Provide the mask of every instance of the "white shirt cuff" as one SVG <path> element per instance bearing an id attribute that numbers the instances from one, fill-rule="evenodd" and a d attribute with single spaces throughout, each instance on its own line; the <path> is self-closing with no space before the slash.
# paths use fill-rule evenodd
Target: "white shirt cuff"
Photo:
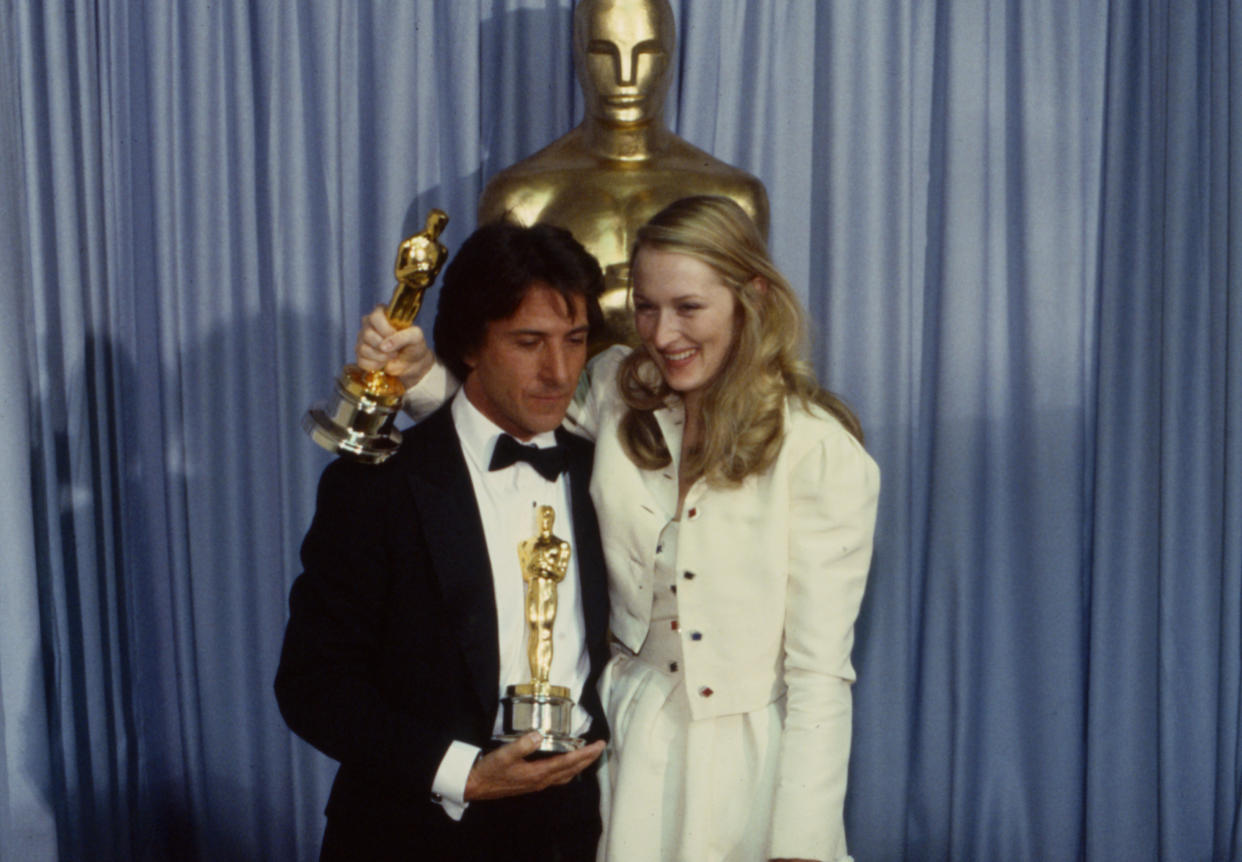
<path id="1" fill-rule="evenodd" d="M 443 808 L 450 818 L 457 820 L 461 819 L 469 804 L 463 799 L 469 773 L 481 751 L 479 747 L 459 741 L 453 741 L 442 760 L 433 781 L 432 790 L 432 799 Z"/>
<path id="2" fill-rule="evenodd" d="M 404 393 L 402 405 L 405 412 L 417 421 L 427 417 L 451 397 L 460 386 L 459 382 L 438 359 L 420 381 Z"/>

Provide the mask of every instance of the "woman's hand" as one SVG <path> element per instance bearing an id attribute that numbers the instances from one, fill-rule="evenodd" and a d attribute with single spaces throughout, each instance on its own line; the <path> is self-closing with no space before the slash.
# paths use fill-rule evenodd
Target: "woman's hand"
<path id="1" fill-rule="evenodd" d="M 362 326 L 355 343 L 355 354 L 357 365 L 367 371 L 381 369 L 399 379 L 407 389 L 417 384 L 433 366 L 436 357 L 427 344 L 422 330 L 414 325 L 401 330 L 395 330 L 388 320 L 383 305 L 378 305 L 362 319 Z"/>

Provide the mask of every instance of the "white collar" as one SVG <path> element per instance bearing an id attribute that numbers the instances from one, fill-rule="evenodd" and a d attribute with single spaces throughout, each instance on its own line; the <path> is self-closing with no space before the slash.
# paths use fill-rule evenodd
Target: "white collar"
<path id="1" fill-rule="evenodd" d="M 466 396 L 463 388 L 457 391 L 450 408 L 451 414 L 463 451 L 481 473 L 487 474 L 496 443 L 500 436 L 507 433 L 481 412 Z M 554 431 L 540 433 L 523 442 L 544 448 L 556 445 L 557 441 Z"/>

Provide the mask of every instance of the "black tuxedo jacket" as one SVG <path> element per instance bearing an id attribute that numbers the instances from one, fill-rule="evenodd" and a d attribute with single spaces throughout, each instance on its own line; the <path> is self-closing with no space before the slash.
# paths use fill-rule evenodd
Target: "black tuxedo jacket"
<path id="1" fill-rule="evenodd" d="M 362 465 L 341 459 L 328 466 L 320 480 L 316 513 L 302 547 L 303 574 L 292 585 L 289 619 L 275 686 L 281 712 L 292 730 L 341 764 L 326 811 L 330 822 L 366 823 L 378 830 L 405 830 L 420 840 L 462 841 L 476 803 L 457 824 L 431 798 L 431 785 L 442 758 L 453 739 L 488 746 L 499 700 L 499 655 L 492 575 L 481 519 L 448 405 L 407 432 L 398 453 L 381 465 Z M 593 446 L 588 442 L 558 429 L 558 440 L 566 447 L 576 556 L 592 672 L 580 704 L 594 717 L 589 738 L 605 738 L 607 731 L 595 685 L 608 655 L 606 576 L 596 517 L 588 495 Z M 512 570 L 498 575 L 520 577 L 515 549 Z"/>

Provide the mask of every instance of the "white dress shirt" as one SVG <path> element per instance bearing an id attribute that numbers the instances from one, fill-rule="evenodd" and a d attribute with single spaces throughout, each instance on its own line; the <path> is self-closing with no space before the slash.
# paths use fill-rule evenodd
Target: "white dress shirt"
<path id="1" fill-rule="evenodd" d="M 504 432 L 482 413 L 460 392 L 449 408 L 461 443 L 481 519 L 491 564 L 498 623 L 497 638 L 500 662 L 499 691 L 503 698 L 508 686 L 528 682 L 531 676 L 527 653 L 528 626 L 525 614 L 525 588 L 517 552 L 519 543 L 537 534 L 535 516 L 538 506 L 551 505 L 555 512 L 554 533 L 573 542 L 573 520 L 568 476 L 564 473 L 554 481 L 545 480 L 529 463 L 521 461 L 499 471 L 488 470 L 496 442 Z M 579 703 L 590 669 L 585 640 L 585 621 L 580 593 L 576 555 L 571 554 L 568 574 L 558 585 L 553 658 L 549 679 L 553 684 L 569 686 L 575 705 L 573 715 L 574 734 L 585 733 L 592 719 Z M 479 747 L 456 740 L 446 752 L 433 782 L 432 793 L 453 819 L 460 819 L 466 806 L 463 796 L 468 773 L 480 751 Z M 556 445 L 555 433 L 549 431 L 522 442 L 543 447 Z M 498 708 L 494 726 L 497 733 L 501 732 L 503 712 Z"/>

